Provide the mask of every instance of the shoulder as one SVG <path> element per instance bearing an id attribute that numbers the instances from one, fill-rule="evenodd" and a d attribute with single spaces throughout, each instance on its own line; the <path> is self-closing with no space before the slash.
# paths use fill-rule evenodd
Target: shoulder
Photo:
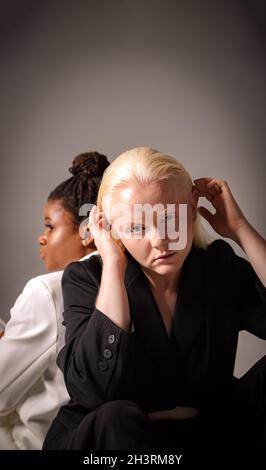
<path id="1" fill-rule="evenodd" d="M 40 288 L 44 288 L 48 289 L 51 293 L 55 292 L 61 289 L 61 283 L 63 272 L 63 270 L 59 271 L 58 271 L 41 275 L 38 276 L 32 279 L 32 280 L 36 286 L 40 286 Z"/>
<path id="2" fill-rule="evenodd" d="M 59 271 L 57 272 L 49 273 L 37 276 L 29 280 L 26 284 L 21 294 L 21 296 L 26 298 L 29 297 L 33 300 L 37 298 L 41 301 L 48 301 L 61 296 L 61 283 L 63 271 Z"/>
<path id="3" fill-rule="evenodd" d="M 65 268 L 62 279 L 63 284 L 70 280 L 74 281 L 76 279 L 87 281 L 92 281 L 93 283 L 98 285 L 100 283 L 102 271 L 102 257 L 98 254 L 93 254 L 86 259 L 80 261 L 76 261 L 71 263 Z"/>
<path id="4" fill-rule="evenodd" d="M 48 327 L 49 324 L 53 323 L 53 319 L 55 318 L 55 302 L 51 291 L 40 278 L 43 276 L 38 276 L 29 280 L 21 293 L 17 298 L 10 312 L 11 316 L 9 323 L 13 326 L 17 320 L 21 329 L 23 325 L 31 325 L 38 324 L 41 331 L 42 330 Z"/>
<path id="5" fill-rule="evenodd" d="M 240 274 L 251 270 L 250 263 L 243 257 L 238 255 L 230 244 L 222 239 L 218 239 L 211 243 L 207 248 L 205 256 L 206 256 L 206 264 L 209 274 L 213 276 L 213 280 L 218 279 L 224 282 L 230 283 L 234 281 Z"/>
<path id="6" fill-rule="evenodd" d="M 221 261 L 224 261 L 233 256 L 236 256 L 234 251 L 230 244 L 222 239 L 216 239 L 218 240 L 214 240 L 210 245 L 209 244 L 206 250 L 206 257 L 211 260 L 214 260 L 221 259 Z"/>
<path id="7" fill-rule="evenodd" d="M 198 266 L 198 270 L 203 269 L 205 266 L 210 267 L 212 266 L 217 267 L 222 264 L 226 265 L 228 261 L 232 256 L 236 256 L 232 247 L 228 243 L 221 239 L 217 239 L 211 243 L 204 249 L 195 245 L 193 245 L 189 254 L 186 263 L 190 269 Z"/>
<path id="8" fill-rule="evenodd" d="M 101 256 L 98 254 L 96 254 L 91 256 L 87 259 L 79 262 L 84 270 L 88 272 L 90 275 L 90 273 L 94 273 L 97 276 L 101 276 L 102 270 L 102 265 L 103 265 Z"/>
<path id="9" fill-rule="evenodd" d="M 52 277 L 51 274 L 43 274 L 45 275 L 41 275 L 31 278 L 25 285 L 21 295 L 31 295 L 35 293 L 38 295 L 51 295 L 51 289 L 52 285 L 59 284 L 60 287 L 61 277 L 56 276 Z M 58 274 L 56 273 L 51 273 L 54 274 Z M 62 277 L 62 272 L 61 275 Z M 57 283 L 56 281 L 57 278 Z"/>

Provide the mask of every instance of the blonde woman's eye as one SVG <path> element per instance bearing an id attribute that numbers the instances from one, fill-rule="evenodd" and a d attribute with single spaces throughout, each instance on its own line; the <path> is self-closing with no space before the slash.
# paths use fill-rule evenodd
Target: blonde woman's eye
<path id="1" fill-rule="evenodd" d="M 169 220 L 173 220 L 175 218 L 175 214 L 171 213 L 173 214 L 167 214 L 165 215 L 165 219 Z"/>
<path id="2" fill-rule="evenodd" d="M 45 227 L 49 229 L 50 230 L 54 229 L 52 228 L 54 227 L 50 224 L 45 224 Z"/>
<path id="3" fill-rule="evenodd" d="M 131 232 L 138 233 L 143 229 L 145 228 L 141 225 L 137 225 L 133 227 L 132 227 L 130 231 Z"/>

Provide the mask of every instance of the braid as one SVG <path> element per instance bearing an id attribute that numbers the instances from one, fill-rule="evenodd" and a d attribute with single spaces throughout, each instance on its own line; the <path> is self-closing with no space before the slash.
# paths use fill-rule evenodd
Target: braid
<path id="1" fill-rule="evenodd" d="M 66 211 L 67 210 L 72 215 L 74 224 L 78 226 L 85 217 L 86 216 L 79 216 L 79 210 L 82 205 L 86 203 L 96 204 L 98 192 L 104 171 L 110 164 L 108 161 L 106 156 L 95 151 L 80 154 L 74 158 L 72 166 L 69 169 L 73 176 L 58 185 L 48 196 L 48 200 L 59 200 Z"/>

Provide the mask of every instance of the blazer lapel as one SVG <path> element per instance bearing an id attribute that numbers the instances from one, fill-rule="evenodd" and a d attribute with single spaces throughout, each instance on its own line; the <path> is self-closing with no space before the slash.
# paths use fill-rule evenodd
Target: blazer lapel
<path id="1" fill-rule="evenodd" d="M 174 317 L 174 324 L 173 324 L 175 336 L 180 349 L 184 353 L 188 353 L 193 346 L 195 342 L 199 342 L 200 335 L 201 330 L 204 325 L 204 307 L 202 301 L 204 289 L 204 251 L 198 248 L 193 245 L 189 254 L 183 266 L 180 282 L 176 310 Z"/>
<path id="2" fill-rule="evenodd" d="M 127 290 L 131 314 L 137 340 L 144 347 L 147 354 L 155 361 L 162 364 L 165 360 L 169 360 L 170 348 L 169 349 L 170 343 L 159 309 L 143 272 L 141 268 L 135 260 L 128 254 L 128 264 L 125 275 L 125 282 Z"/>

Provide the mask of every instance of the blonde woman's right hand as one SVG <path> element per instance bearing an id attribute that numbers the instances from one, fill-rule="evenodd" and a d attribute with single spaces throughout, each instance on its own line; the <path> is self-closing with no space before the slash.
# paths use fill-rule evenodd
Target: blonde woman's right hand
<path id="1" fill-rule="evenodd" d="M 112 236 L 111 231 L 111 225 L 105 216 L 104 212 L 98 212 L 97 208 L 98 207 L 94 206 L 91 211 L 89 217 L 88 229 L 90 230 L 92 236 L 93 236 L 95 245 L 101 256 L 104 264 L 108 263 L 112 264 L 118 262 L 122 269 L 125 270 L 127 265 L 127 258 L 123 251 L 117 242 Z"/>

